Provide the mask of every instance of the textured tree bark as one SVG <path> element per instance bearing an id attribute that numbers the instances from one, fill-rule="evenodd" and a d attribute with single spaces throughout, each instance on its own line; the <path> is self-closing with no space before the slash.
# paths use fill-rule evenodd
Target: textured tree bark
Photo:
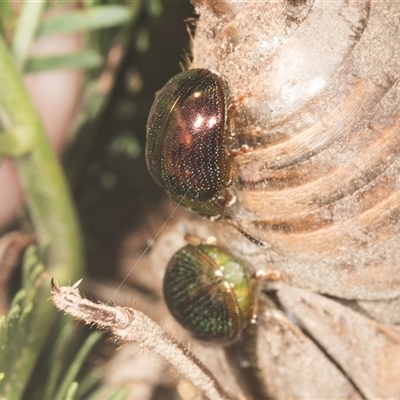
<path id="1" fill-rule="evenodd" d="M 238 201 L 228 213 L 246 230 L 271 244 L 270 250 L 262 253 L 258 260 L 271 261 L 296 285 L 343 298 L 363 300 L 392 299 L 400 295 L 400 261 L 399 230 L 400 192 L 399 187 L 400 113 L 398 76 L 400 67 L 399 26 L 399 7 L 396 3 L 364 2 L 223 2 L 218 9 L 204 1 L 196 8 L 200 16 L 193 45 L 193 67 L 204 67 L 218 70 L 228 81 L 232 98 L 251 91 L 252 97 L 234 116 L 238 141 L 253 146 L 253 152 L 236 158 L 234 183 L 231 188 Z M 395 313 L 393 322 L 399 322 L 400 314 Z"/>
<path id="2" fill-rule="evenodd" d="M 400 398 L 400 333 L 396 327 L 400 322 L 400 81 L 400 4 L 395 2 L 355 1 L 306 1 L 250 2 L 192 0 L 199 15 L 192 47 L 193 67 L 209 68 L 218 71 L 228 82 L 232 100 L 250 91 L 252 97 L 232 116 L 239 146 L 245 143 L 252 147 L 252 152 L 236 157 L 231 191 L 238 200 L 227 212 L 245 231 L 269 244 L 269 249 L 258 249 L 226 227 L 216 228 L 220 243 L 255 269 L 275 269 L 283 273 L 285 284 L 275 286 L 279 305 L 285 312 L 276 317 L 277 310 L 260 313 L 258 352 L 270 392 L 279 398 L 331 397 L 358 398 Z M 286 316 L 295 316 L 295 326 Z"/>

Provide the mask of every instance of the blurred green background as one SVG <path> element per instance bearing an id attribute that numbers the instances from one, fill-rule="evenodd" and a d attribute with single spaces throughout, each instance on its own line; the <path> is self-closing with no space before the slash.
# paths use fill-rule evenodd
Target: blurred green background
<path id="1" fill-rule="evenodd" d="M 190 1 L 165 1 L 144 3 L 137 20 L 129 29 L 126 53 L 116 72 L 115 83 L 101 112 L 95 120 L 82 127 L 75 142 L 70 148 L 65 158 L 65 167 L 69 175 L 83 230 L 88 253 L 88 267 L 90 272 L 99 275 L 111 277 L 115 271 L 116 253 L 123 237 L 142 223 L 145 215 L 156 207 L 164 193 L 148 174 L 144 154 L 145 138 L 147 117 L 156 92 L 173 76 L 181 71 L 180 63 L 184 63 L 184 58 L 189 50 L 189 37 L 184 20 L 195 16 Z"/>

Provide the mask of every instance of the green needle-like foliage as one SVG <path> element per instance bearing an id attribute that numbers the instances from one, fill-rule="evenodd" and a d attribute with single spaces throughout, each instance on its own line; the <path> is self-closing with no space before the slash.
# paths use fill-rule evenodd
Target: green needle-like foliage
<path id="1" fill-rule="evenodd" d="M 31 372 L 32 366 L 38 355 L 42 339 L 39 330 L 45 335 L 48 327 L 38 325 L 35 321 L 40 320 L 43 312 L 40 305 L 42 298 L 41 294 L 45 277 L 44 266 L 38 261 L 35 247 L 30 247 L 27 251 L 24 258 L 23 275 L 23 286 L 15 296 L 13 300 L 7 315 L 1 317 L 0 324 L 0 373 L 3 377 L 0 383 L 0 399 L 8 400 L 17 399 L 21 397 L 24 391 Z"/>
<path id="2" fill-rule="evenodd" d="M 12 400 L 26 397 L 26 390 L 32 371 L 32 367 L 42 354 L 47 356 L 40 361 L 40 372 L 35 375 L 40 381 L 40 385 L 33 385 L 29 398 L 35 398 L 45 400 L 61 400 L 85 398 L 77 395 L 79 385 L 77 381 L 78 375 L 91 351 L 102 335 L 96 331 L 89 335 L 82 345 L 77 350 L 75 356 L 71 357 L 71 350 L 76 332 L 75 323 L 68 317 L 60 318 L 58 322 L 54 333 L 46 343 L 46 353 L 41 347 L 42 339 L 49 327 L 44 323 L 41 328 L 36 322 L 43 320 L 42 294 L 43 290 L 50 290 L 50 282 L 42 264 L 38 259 L 36 247 L 32 246 L 25 253 L 23 264 L 23 286 L 15 295 L 7 315 L 2 316 L 0 320 L 0 400 Z M 92 385 L 99 383 L 94 381 Z"/>

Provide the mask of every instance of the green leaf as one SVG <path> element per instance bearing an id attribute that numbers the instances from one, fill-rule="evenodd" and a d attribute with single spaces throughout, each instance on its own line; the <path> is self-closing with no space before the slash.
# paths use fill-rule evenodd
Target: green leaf
<path id="1" fill-rule="evenodd" d="M 57 385 L 62 379 L 62 375 L 65 368 L 65 363 L 60 361 L 68 359 L 67 355 L 70 351 L 71 343 L 71 338 L 76 332 L 76 325 L 71 318 L 61 318 L 58 326 L 56 336 L 52 344 L 51 351 L 46 361 L 46 367 L 49 367 L 45 370 L 46 378 L 45 387 L 43 388 L 42 399 L 49 399 L 54 398 L 55 391 L 58 390 Z"/>
<path id="2" fill-rule="evenodd" d="M 127 400 L 129 397 L 129 390 L 126 388 L 118 388 L 114 387 L 111 385 L 103 384 L 98 390 L 93 393 L 88 397 L 85 397 L 85 400 L 105 400 L 103 399 L 112 400 Z"/>
<path id="3" fill-rule="evenodd" d="M 48 294 L 50 286 L 42 264 L 37 260 L 36 247 L 32 246 L 25 252 L 23 266 L 23 286 L 14 297 L 8 314 L 0 317 L 0 400 L 17 400 L 22 398 L 31 377 L 32 369 L 40 354 L 43 355 L 49 353 L 42 351 L 41 344 L 49 324 L 43 317 L 43 309 L 45 305 L 52 305 L 47 302 L 43 305 L 43 298 L 41 290 L 45 287 Z M 32 381 L 29 387 L 31 398 L 66 400 L 75 399 L 78 386 L 76 378 L 93 347 L 101 337 L 101 333 L 97 331 L 90 334 L 74 357 L 73 361 L 67 366 L 64 360 L 68 359 L 67 355 L 71 350 L 71 341 L 76 333 L 76 329 L 72 319 L 64 317 L 56 329 L 56 336 L 47 342 L 50 353 L 45 360 L 41 359 L 41 366 L 47 373 L 41 375 L 37 373 L 35 377 L 40 381 Z M 36 390 L 39 397 L 33 395 Z M 43 372 L 40 368 L 38 372 Z"/>
<path id="4" fill-rule="evenodd" d="M 17 26 L 12 39 L 11 47 L 15 62 L 19 70 L 23 70 L 26 59 L 36 31 L 39 25 L 39 21 L 46 4 L 46 0 L 39 0 L 35 1 L 30 1 L 22 2 L 22 7 Z"/>
<path id="5" fill-rule="evenodd" d="M 101 66 L 103 62 L 103 58 L 96 52 L 92 50 L 86 50 L 84 51 L 75 53 L 52 56 L 30 58 L 27 62 L 25 72 L 30 73 L 59 69 L 84 69 L 95 68 Z"/>
<path id="6" fill-rule="evenodd" d="M 35 322 L 41 315 L 41 309 L 37 301 L 41 298 L 38 291 L 38 287 L 44 272 L 44 268 L 38 261 L 35 248 L 31 246 L 25 254 L 23 276 L 24 274 L 24 286 L 15 296 L 10 307 L 9 313 L 0 320 L 0 374 L 4 378 L 0 382 L 0 399 L 19 399 L 23 393 L 30 375 L 33 364 L 36 360 L 40 350 L 38 343 L 41 339 L 41 330 L 35 329 Z"/>
<path id="7" fill-rule="evenodd" d="M 78 31 L 93 30 L 120 25 L 126 22 L 130 19 L 130 10 L 128 7 L 120 5 L 105 5 L 77 11 L 73 11 L 65 14 L 55 16 L 44 21 L 39 28 L 36 34 L 36 38 L 39 38 L 58 34 Z"/>
<path id="8" fill-rule="evenodd" d="M 68 389 L 68 390 L 63 400 L 74 400 L 75 398 L 76 393 L 78 388 L 78 383 L 76 382 L 72 382 Z"/>
<path id="9" fill-rule="evenodd" d="M 89 336 L 81 347 L 75 358 L 71 364 L 60 386 L 57 394 L 55 397 L 56 400 L 62 400 L 71 398 L 71 393 L 75 394 L 78 387 L 77 385 L 74 385 L 74 380 L 75 382 L 78 373 L 82 367 L 93 347 L 98 342 L 102 335 L 100 332 L 96 331 Z M 75 388 L 73 392 L 71 392 L 71 388 Z"/>

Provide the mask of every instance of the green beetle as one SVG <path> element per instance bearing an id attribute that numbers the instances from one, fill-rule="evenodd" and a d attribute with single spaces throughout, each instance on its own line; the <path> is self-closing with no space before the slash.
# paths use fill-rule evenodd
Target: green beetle
<path id="1" fill-rule="evenodd" d="M 242 263 L 220 247 L 209 244 L 201 244 L 197 246 L 189 244 L 174 254 L 167 267 L 163 284 L 164 298 L 169 309 L 177 321 L 197 338 L 204 341 L 210 341 L 222 344 L 228 344 L 239 338 L 242 331 L 249 323 L 253 317 L 254 297 L 253 282 L 247 269 Z"/>

